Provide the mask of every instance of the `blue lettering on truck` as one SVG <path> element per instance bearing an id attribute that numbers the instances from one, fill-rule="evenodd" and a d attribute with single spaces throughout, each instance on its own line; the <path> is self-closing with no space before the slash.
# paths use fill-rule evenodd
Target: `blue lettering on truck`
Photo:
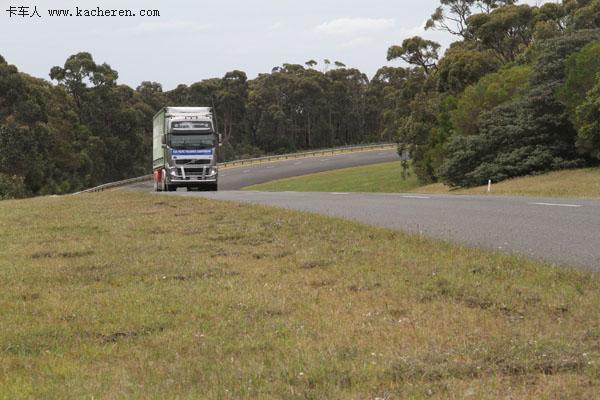
<path id="1" fill-rule="evenodd" d="M 213 155 L 213 149 L 208 149 L 206 150 L 172 150 L 172 155 L 175 156 L 208 156 Z"/>

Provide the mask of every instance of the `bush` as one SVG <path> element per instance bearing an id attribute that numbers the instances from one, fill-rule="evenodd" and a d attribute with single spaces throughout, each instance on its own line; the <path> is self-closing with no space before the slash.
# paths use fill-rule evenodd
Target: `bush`
<path id="1" fill-rule="evenodd" d="M 0 173 L 0 200 L 2 200 L 25 197 L 26 193 L 24 182 L 23 178 L 19 176 L 12 176 Z"/>
<path id="2" fill-rule="evenodd" d="M 523 66 L 514 66 L 486 76 L 474 85 L 468 87 L 458 101 L 456 110 L 452 112 L 451 120 L 456 133 L 460 135 L 471 135 L 479 133 L 479 117 L 482 113 L 502 104 L 520 97 L 527 91 L 529 75 L 531 70 L 530 66 L 525 65 Z"/>

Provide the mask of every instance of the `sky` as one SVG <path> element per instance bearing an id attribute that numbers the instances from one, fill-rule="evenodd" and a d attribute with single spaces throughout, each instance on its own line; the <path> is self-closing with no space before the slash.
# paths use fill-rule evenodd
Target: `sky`
<path id="1" fill-rule="evenodd" d="M 400 61 L 386 62 L 388 46 L 399 44 L 407 37 L 420 35 L 447 46 L 453 38 L 441 32 L 423 30 L 424 23 L 439 4 L 439 0 L 216 0 L 209 1 L 177 0 L 91 0 L 0 0 L 0 55 L 27 74 L 48 79 L 49 70 L 56 65 L 62 66 L 70 55 L 83 51 L 90 52 L 97 63 L 106 63 L 119 72 L 119 82 L 135 88 L 143 81 L 160 82 L 165 90 L 213 77 L 221 77 L 227 72 L 236 69 L 245 71 L 250 78 L 284 63 L 303 64 L 312 58 L 320 63 L 315 68 L 324 69 L 323 60 L 339 61 L 363 71 L 370 77 L 383 65 L 400 65 Z M 129 9 L 136 17 L 49 17 L 48 9 L 68 9 L 75 15 L 77 6 L 81 9 Z M 40 16 L 27 17 L 11 16 L 8 11 L 12 7 L 30 7 L 25 11 L 31 15 L 35 7 Z M 140 16 L 140 10 L 159 10 L 160 16 Z M 543 0 L 529 0 L 520 3 L 539 4 Z"/>

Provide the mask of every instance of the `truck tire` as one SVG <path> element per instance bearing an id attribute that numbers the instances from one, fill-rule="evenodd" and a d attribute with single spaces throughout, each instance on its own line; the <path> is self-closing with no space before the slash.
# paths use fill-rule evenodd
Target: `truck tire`
<path id="1" fill-rule="evenodd" d="M 161 172 L 161 178 L 160 191 L 165 192 L 169 190 L 169 186 L 167 182 L 166 171 L 163 169 Z"/>
<path id="2" fill-rule="evenodd" d="M 213 183 L 209 185 L 207 187 L 208 192 L 209 191 L 218 191 L 218 183 Z"/>

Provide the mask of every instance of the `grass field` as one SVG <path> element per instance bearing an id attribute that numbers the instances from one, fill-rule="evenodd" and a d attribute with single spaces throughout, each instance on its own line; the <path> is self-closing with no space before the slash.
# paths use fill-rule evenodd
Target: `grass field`
<path id="1" fill-rule="evenodd" d="M 401 179 L 402 172 L 400 162 L 392 162 L 365 166 L 348 168 L 312 174 L 304 176 L 284 179 L 249 187 L 245 189 L 258 190 L 289 191 L 318 192 L 322 191 L 333 192 L 408 192 L 420 186 L 414 174 L 409 175 L 406 180 Z"/>
<path id="2" fill-rule="evenodd" d="M 452 189 L 442 184 L 436 184 L 420 187 L 413 173 L 406 181 L 400 178 L 400 162 L 393 162 L 364 167 L 356 167 L 286 179 L 253 186 L 246 188 L 255 190 L 290 191 L 382 192 L 394 193 L 399 192 L 413 192 L 437 194 L 487 194 L 487 186 L 467 189 Z M 558 171 L 536 176 L 517 178 L 498 183 L 492 186 L 492 195 L 508 195 L 549 197 L 600 198 L 600 168 L 583 169 Z"/>
<path id="3" fill-rule="evenodd" d="M 480 251 L 336 219 L 263 207 L 136 193 L 112 193 L 0 202 L 0 399 L 40 398 L 49 399 L 81 398 L 334 399 L 468 398 L 479 399 L 594 398 L 600 391 L 600 277 L 586 273 L 556 269 L 538 262 Z"/>

